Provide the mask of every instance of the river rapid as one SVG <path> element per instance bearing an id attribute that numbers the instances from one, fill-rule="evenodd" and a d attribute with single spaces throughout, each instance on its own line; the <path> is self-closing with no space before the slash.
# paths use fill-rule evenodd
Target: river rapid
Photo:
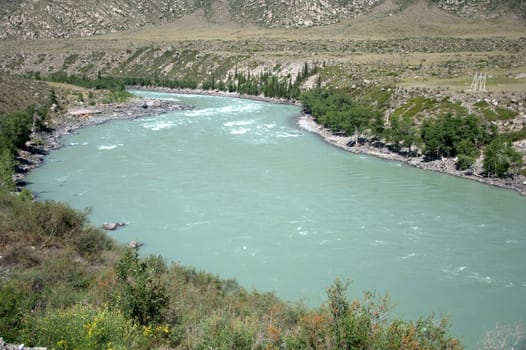
<path id="1" fill-rule="evenodd" d="M 350 297 L 361 298 L 361 291 L 388 292 L 397 305 L 393 314 L 406 318 L 443 314 L 450 317 L 453 333 L 470 349 L 476 349 L 485 331 L 495 327 L 496 322 L 513 323 L 526 319 L 526 199 L 513 192 L 438 173 L 427 172 L 394 162 L 349 153 L 326 144 L 320 137 L 300 129 L 296 124 L 301 111 L 299 107 L 232 98 L 135 91 L 141 96 L 176 100 L 195 106 L 195 110 L 171 112 L 150 118 L 112 122 L 82 129 L 76 134 L 62 137 L 65 147 L 52 152 L 41 167 L 28 175 L 29 186 L 42 200 L 49 199 L 65 202 L 76 208 L 92 208 L 91 221 L 95 226 L 107 221 L 124 221 L 128 225 L 110 234 L 121 243 L 136 240 L 144 243 L 143 252 L 159 254 L 168 259 L 237 280 L 245 287 L 274 292 L 282 298 L 315 306 L 326 300 L 326 289 L 336 277 L 351 279 Z"/>

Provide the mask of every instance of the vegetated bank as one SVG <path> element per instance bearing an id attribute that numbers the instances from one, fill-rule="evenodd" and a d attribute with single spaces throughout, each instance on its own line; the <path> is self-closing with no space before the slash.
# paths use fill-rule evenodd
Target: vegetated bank
<path id="1" fill-rule="evenodd" d="M 228 80 L 229 88 L 223 81 L 219 88 L 205 82 L 200 90 L 162 87 L 163 83 L 137 87 L 179 93 L 213 94 L 220 96 L 252 98 L 280 103 L 300 103 L 304 108 L 304 113 L 299 122 L 300 127 L 320 135 L 329 143 L 348 151 L 370 155 L 385 159 L 400 161 L 416 167 L 448 174 L 516 191 L 526 196 L 526 170 L 525 166 L 526 150 L 526 126 L 514 131 L 507 130 L 506 126 L 511 125 L 518 112 L 493 106 L 490 99 L 480 99 L 477 95 L 451 96 L 446 93 L 412 90 L 407 91 L 387 86 L 378 86 L 357 92 L 346 89 L 322 88 L 319 80 L 311 90 L 299 90 L 304 81 L 317 73 L 317 69 L 311 69 L 306 65 L 295 84 L 268 74 L 243 79 L 244 84 L 249 81 L 248 90 Z M 401 99 L 395 94 L 404 95 Z"/>
<path id="2" fill-rule="evenodd" d="M 300 125 L 305 129 L 319 134 L 330 144 L 352 152 L 372 155 L 380 158 L 401 161 L 413 166 L 428 170 L 436 171 L 518 191 L 521 195 L 526 195 L 526 172 L 524 168 L 524 154 L 514 147 L 514 141 L 523 146 L 524 128 L 520 131 L 508 133 L 499 131 L 497 124 L 487 119 L 468 113 L 466 108 L 459 102 L 453 102 L 447 96 L 440 99 L 428 98 L 420 96 L 414 97 L 390 114 L 377 110 L 371 110 L 352 100 L 348 94 L 342 92 L 319 89 L 306 92 L 301 96 L 307 114 L 301 118 Z M 488 103 L 481 99 L 475 105 L 487 107 Z M 501 111 L 505 115 L 499 118 L 508 119 L 508 111 Z"/>
<path id="3" fill-rule="evenodd" d="M 160 256 L 140 256 L 137 248 L 119 246 L 102 231 L 87 224 L 88 211 L 76 211 L 61 203 L 33 201 L 29 191 L 13 192 L 12 184 L 2 177 L 0 196 L 0 334 L 8 343 L 45 346 L 54 349 L 138 349 L 153 348 L 202 349 L 346 349 L 350 348 L 379 349 L 411 347 L 417 349 L 461 349 L 459 342 L 448 334 L 447 320 L 430 317 L 412 321 L 400 320 L 390 314 L 391 306 L 388 296 L 379 297 L 367 291 L 359 300 L 349 300 L 346 292 L 347 282 L 337 280 L 327 289 L 327 301 L 319 307 L 312 309 L 299 304 L 283 302 L 272 293 L 249 292 L 232 280 L 227 280 L 177 264 L 168 264 Z M 28 147 L 24 141 L 30 134 L 33 118 L 10 114 L 2 116 L 1 138 L 8 147 L 6 154 Z M 61 89 L 50 94 L 48 109 L 66 108 Z M 50 127 L 44 117 L 42 125 Z"/>
<path id="4" fill-rule="evenodd" d="M 51 74 L 46 78 L 52 81 L 70 83 L 93 89 L 104 87 L 122 89 L 123 85 L 183 93 L 202 93 L 260 99 L 282 103 L 302 103 L 306 114 L 300 121 L 300 126 L 319 134 L 328 142 L 348 151 L 367 154 L 386 159 L 401 161 L 420 168 L 445 173 L 496 186 L 515 190 L 522 195 L 526 195 L 526 121 L 521 100 L 526 94 L 515 93 L 511 99 L 502 101 L 482 97 L 476 93 L 462 92 L 453 93 L 439 90 L 417 89 L 404 89 L 390 85 L 380 85 L 338 88 L 322 87 L 321 67 L 305 63 L 295 77 L 279 75 L 269 71 L 263 71 L 258 74 L 236 72 L 228 75 L 224 80 L 211 76 L 199 83 L 192 80 L 173 80 L 165 78 L 144 78 L 99 76 L 95 79 L 67 74 L 63 72 Z M 498 107 L 505 102 L 509 108 Z"/>
<path id="5" fill-rule="evenodd" d="M 316 310 L 282 302 L 271 294 L 250 293 L 231 281 L 227 281 L 177 265 L 168 265 L 162 259 L 153 257 L 140 258 L 135 248 L 115 247 L 100 231 L 85 224 L 86 213 L 75 212 L 60 204 L 32 202 L 28 192 L 17 195 L 2 192 L 2 230 L 1 262 L 3 278 L 9 283 L 0 292 L 9 298 L 1 315 L 7 315 L 0 334 L 9 333 L 8 341 L 38 344 L 56 348 L 94 347 L 113 348 L 135 348 L 171 346 L 182 348 L 315 348 L 398 348 L 405 347 L 446 349 L 459 347 L 459 343 L 448 335 L 446 321 L 427 319 L 412 322 L 393 319 L 387 312 L 389 308 L 387 300 L 366 294 L 362 300 L 351 302 L 346 297 L 344 282 L 337 281 L 329 288 L 327 302 Z M 336 138 L 347 137 L 358 143 L 384 142 L 372 135 L 385 135 L 385 149 L 398 145 L 391 153 L 414 152 L 412 143 L 418 134 L 408 121 L 386 125 L 380 103 L 377 108 L 365 107 L 367 96 L 353 96 L 348 92 L 318 88 L 299 95 L 307 110 L 318 116 L 317 120 L 340 134 Z M 431 143 L 430 152 L 457 152 L 464 147 L 486 145 L 492 134 L 472 119 L 445 114 L 438 130 L 464 130 L 461 139 L 469 139 L 473 143 L 461 146 L 454 141 L 442 150 L 442 143 Z M 10 123 L 2 124 L 2 135 L 18 135 L 10 149 L 24 148 L 28 145 L 23 141 L 34 118 L 18 118 L 13 130 L 26 130 L 20 134 L 10 134 Z M 67 109 L 60 90 L 49 94 L 48 107 L 39 110 Z M 437 130 L 436 125 L 425 126 L 420 127 L 433 135 Z M 388 91 L 379 88 L 375 100 Z M 69 323 L 77 326 L 65 329 L 63 325 Z M 101 89 L 82 92 L 95 94 Z M 258 95 L 264 95 L 255 84 Z M 69 116 L 78 122 L 80 116 Z"/>

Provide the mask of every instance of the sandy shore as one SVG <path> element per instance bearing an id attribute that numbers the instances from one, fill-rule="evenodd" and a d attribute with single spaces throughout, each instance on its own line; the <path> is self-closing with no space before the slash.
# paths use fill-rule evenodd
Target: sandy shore
<path id="1" fill-rule="evenodd" d="M 57 125 L 55 129 L 35 135 L 41 142 L 29 144 L 26 150 L 20 152 L 18 159 L 20 164 L 15 175 L 16 184 L 21 187 L 25 184 L 24 178 L 27 172 L 39 166 L 43 161 L 46 154 L 51 150 L 61 147 L 60 138 L 85 126 L 101 124 L 110 120 L 125 119 L 134 119 L 161 114 L 173 110 L 191 109 L 192 107 L 182 105 L 172 101 L 138 98 L 131 102 L 123 104 L 100 105 L 80 110 L 69 111 L 65 119 Z M 351 137 L 335 135 L 329 130 L 316 123 L 312 116 L 304 114 L 298 118 L 298 126 L 304 130 L 318 134 L 329 144 L 350 152 L 368 155 L 389 160 L 399 161 L 421 169 L 439 172 L 502 188 L 515 190 L 522 195 L 526 196 L 526 177 L 520 175 L 514 179 L 501 179 L 489 178 L 467 171 L 458 171 L 455 166 L 455 159 L 447 158 L 429 162 L 424 160 L 422 156 L 414 157 L 408 157 L 392 152 L 385 147 L 381 148 L 375 147 L 368 143 L 362 145 L 348 146 Z M 248 99 L 258 101 L 301 106 L 301 102 L 284 99 L 280 99 L 225 92 L 194 89 L 174 89 L 159 87 L 134 87 L 128 87 L 133 90 L 137 90 L 199 95 L 216 96 Z"/>

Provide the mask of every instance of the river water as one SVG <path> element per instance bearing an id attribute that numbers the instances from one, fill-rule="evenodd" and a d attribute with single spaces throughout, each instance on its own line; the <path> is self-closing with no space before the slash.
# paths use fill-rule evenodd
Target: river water
<path id="1" fill-rule="evenodd" d="M 298 107 L 239 99 L 144 92 L 135 92 L 143 96 L 172 99 L 196 106 L 196 110 L 171 112 L 160 116 L 128 121 L 116 121 L 84 129 L 61 140 L 68 146 L 49 154 L 43 166 L 29 174 L 30 188 L 42 198 L 66 202 L 77 209 L 92 207 L 91 222 L 98 225 L 106 221 L 125 221 L 129 225 L 110 234 L 120 242 L 138 240 L 145 243 L 143 252 L 152 253 L 229 278 L 235 278 L 245 287 L 274 292 L 286 300 L 303 300 L 312 307 L 326 301 L 326 289 L 336 277 L 351 279 L 350 297 L 360 298 L 363 290 L 388 292 L 397 306 L 393 312 L 399 317 L 412 318 L 433 313 L 449 315 L 454 333 L 471 349 L 476 348 L 485 330 L 494 329 L 497 321 L 508 323 L 526 320 L 526 199 L 512 192 L 441 174 L 423 171 L 393 162 L 352 154 L 327 145 L 316 135 L 300 130 L 296 124 L 300 111 Z"/>

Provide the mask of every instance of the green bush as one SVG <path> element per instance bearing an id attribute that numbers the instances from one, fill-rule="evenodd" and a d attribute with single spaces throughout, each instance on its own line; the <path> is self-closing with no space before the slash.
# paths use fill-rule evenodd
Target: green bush
<path id="1" fill-rule="evenodd" d="M 114 249 L 115 247 L 115 242 L 100 229 L 91 227 L 87 227 L 71 237 L 71 242 L 78 254 L 82 257 L 91 261 L 95 261 L 101 256 L 101 252 Z"/>
<path id="2" fill-rule="evenodd" d="M 342 92 L 325 89 L 313 89 L 303 93 L 300 98 L 306 110 L 315 118 L 317 122 L 337 133 L 344 133 L 348 135 L 357 134 L 361 134 L 370 131 L 376 134 L 383 132 L 383 121 L 382 114 L 376 110 L 365 107 L 353 101 L 350 95 Z"/>
<path id="3" fill-rule="evenodd" d="M 489 132 L 481 125 L 476 117 L 472 116 L 462 117 L 454 116 L 451 114 L 446 114 L 433 119 L 424 120 L 421 131 L 421 136 L 424 143 L 424 154 L 429 159 L 436 159 L 442 157 L 453 157 L 459 154 L 464 154 L 470 157 L 480 147 L 486 142 Z"/>
<path id="4" fill-rule="evenodd" d="M 30 315 L 37 303 L 38 298 L 38 294 L 32 289 L 30 284 L 22 283 L 12 280 L 0 282 L 0 333 L 6 342 L 15 342 L 19 339 L 20 333 L 24 326 L 24 318 Z"/>
<path id="5" fill-rule="evenodd" d="M 216 349 L 219 350 L 236 350 L 253 349 L 256 341 L 256 334 L 252 331 L 250 326 L 237 319 L 229 319 L 217 315 L 213 315 L 205 320 L 199 327 L 201 334 L 195 339 L 197 343 L 190 346 L 192 348 L 200 350 Z"/>
<path id="6" fill-rule="evenodd" d="M 166 270 L 165 262 L 158 258 L 140 259 L 138 255 L 138 249 L 127 248 L 117 265 L 116 269 L 117 287 L 115 303 L 122 311 L 125 316 L 135 320 L 142 325 L 148 325 L 152 323 L 161 323 L 165 321 L 167 308 L 169 304 L 169 297 L 166 284 L 160 275 Z"/>
<path id="7" fill-rule="evenodd" d="M 16 164 L 13 158 L 12 150 L 5 148 L 0 150 L 0 190 L 14 191 L 15 187 L 15 184 L 12 177 Z"/>
<path id="8" fill-rule="evenodd" d="M 498 136 L 485 148 L 484 152 L 483 169 L 486 175 L 490 177 L 497 177 L 501 178 L 509 175 L 513 175 L 519 172 L 523 164 L 522 159 L 522 155 L 513 148 L 511 142 L 506 142 L 503 136 Z"/>
<path id="9" fill-rule="evenodd" d="M 34 316 L 25 324 L 24 333 L 26 344 L 34 346 L 45 346 L 51 349 L 62 349 L 66 350 L 73 349 L 144 349 L 149 347 L 150 341 L 141 328 L 130 319 L 126 318 L 121 312 L 104 307 L 100 308 L 95 308 L 88 305 L 77 304 L 65 309 L 50 309 Z"/>

